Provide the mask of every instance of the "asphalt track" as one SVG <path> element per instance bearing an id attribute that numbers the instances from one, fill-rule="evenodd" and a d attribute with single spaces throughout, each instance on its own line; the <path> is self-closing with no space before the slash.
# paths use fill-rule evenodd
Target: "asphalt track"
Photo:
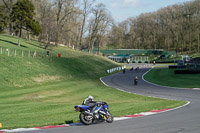
<path id="1" fill-rule="evenodd" d="M 126 71 L 126 74 L 120 73 L 116 74 L 102 78 L 102 81 L 106 84 L 110 86 L 121 90 L 139 94 L 143 95 L 163 98 L 190 101 L 190 104 L 181 108 L 163 113 L 148 116 L 129 119 L 128 120 L 116 121 L 110 124 L 108 123 L 101 123 L 88 126 L 73 126 L 62 128 L 54 129 L 50 129 L 35 131 L 30 131 L 27 133 L 103 133 L 161 133 L 200 133 L 200 91 L 198 90 L 171 88 L 157 86 L 148 83 L 142 80 L 142 75 L 147 72 L 151 68 L 141 68 L 138 70 L 130 71 Z M 138 86 L 133 85 L 133 80 L 136 75 L 139 77 L 139 82 Z"/>

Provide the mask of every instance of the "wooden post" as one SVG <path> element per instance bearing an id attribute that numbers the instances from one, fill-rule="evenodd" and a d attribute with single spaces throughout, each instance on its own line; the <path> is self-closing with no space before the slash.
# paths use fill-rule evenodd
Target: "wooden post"
<path id="1" fill-rule="evenodd" d="M 9 49 L 7 47 L 8 57 L 10 54 L 9 53 Z"/>
<path id="2" fill-rule="evenodd" d="M 33 57 L 34 59 L 37 55 L 36 50 L 33 55 Z"/>

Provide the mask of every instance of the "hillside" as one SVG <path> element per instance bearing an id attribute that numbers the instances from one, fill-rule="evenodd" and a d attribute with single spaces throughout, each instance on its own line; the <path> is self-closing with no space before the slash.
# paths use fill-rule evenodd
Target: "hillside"
<path id="1" fill-rule="evenodd" d="M 18 53 L 15 57 L 15 53 L 8 56 L 5 50 L 7 47 L 11 51 L 15 51 L 16 48 L 19 51 L 36 51 L 45 53 L 38 42 L 32 41 L 22 40 L 22 47 L 16 46 L 17 38 L 6 36 L 0 36 L 0 49 L 3 48 L 3 52 L 0 56 L 0 121 L 4 128 L 31 127 L 49 125 L 61 124 L 71 120 L 78 121 L 78 116 L 79 114 L 74 111 L 74 105 L 81 104 L 82 100 L 89 95 L 93 95 L 96 100 L 102 100 L 108 102 L 110 106 L 110 109 L 114 116 L 120 116 L 154 109 L 171 108 L 183 104 L 184 102 L 159 99 L 135 95 L 119 91 L 113 88 L 106 87 L 100 82 L 99 78 L 106 75 L 106 69 L 119 65 L 104 58 L 73 50 L 63 47 L 58 47 L 51 50 L 50 52 L 55 54 L 48 57 L 44 56 L 39 56 L 36 58 L 30 57 L 24 52 L 23 56 Z M 57 53 L 61 52 L 61 58 L 57 58 Z"/>
<path id="2" fill-rule="evenodd" d="M 3 47 L 3 54 L 0 54 L 1 62 L 0 66 L 3 71 L 0 75 L 1 79 L 0 80 L 1 84 L 8 86 L 23 86 L 32 84 L 37 83 L 47 82 L 49 80 L 53 81 L 55 80 L 59 81 L 68 80 L 74 80 L 72 79 L 81 80 L 86 78 L 89 79 L 97 79 L 101 76 L 106 74 L 106 70 L 113 67 L 117 65 L 116 63 L 110 61 L 105 58 L 100 57 L 77 51 L 70 49 L 66 47 L 57 47 L 52 50 L 49 50 L 51 57 L 46 57 L 46 50 L 42 49 L 38 42 L 34 41 L 30 41 L 24 40 L 22 42 L 22 47 L 18 47 L 15 43 L 17 42 L 17 38 L 11 38 L 7 36 L 0 36 L 0 48 Z M 25 53 L 30 50 L 33 51 L 37 51 L 37 58 L 32 58 L 32 56 L 28 57 Z M 21 57 L 21 53 L 17 53 L 17 56 L 15 56 L 15 49 L 19 52 L 24 51 L 24 55 L 25 56 Z M 62 58 L 58 58 L 56 54 L 61 53 Z M 9 56 L 7 55 L 6 48 L 8 48 L 10 52 Z M 43 52 L 43 57 L 41 57 L 41 52 Z"/>

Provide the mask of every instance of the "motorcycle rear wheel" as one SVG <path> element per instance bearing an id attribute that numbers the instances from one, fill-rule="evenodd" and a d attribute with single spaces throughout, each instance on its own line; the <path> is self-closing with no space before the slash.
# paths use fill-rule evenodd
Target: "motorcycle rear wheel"
<path id="1" fill-rule="evenodd" d="M 88 125 L 92 124 L 93 120 L 92 116 L 90 116 L 82 112 L 81 112 L 79 116 L 80 120 L 80 123 L 81 121 L 84 125 Z"/>

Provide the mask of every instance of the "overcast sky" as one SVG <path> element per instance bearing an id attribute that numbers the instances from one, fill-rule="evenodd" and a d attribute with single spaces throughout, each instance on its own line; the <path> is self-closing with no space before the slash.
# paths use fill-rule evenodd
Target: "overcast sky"
<path id="1" fill-rule="evenodd" d="M 142 13 L 152 12 L 156 11 L 161 8 L 166 7 L 170 5 L 184 3 L 184 2 L 193 1 L 191 0 L 96 0 L 96 2 L 100 2 L 106 5 L 107 8 L 112 15 L 116 22 L 120 22 L 127 19 L 127 18 L 131 17 L 135 17 L 141 14 Z"/>

